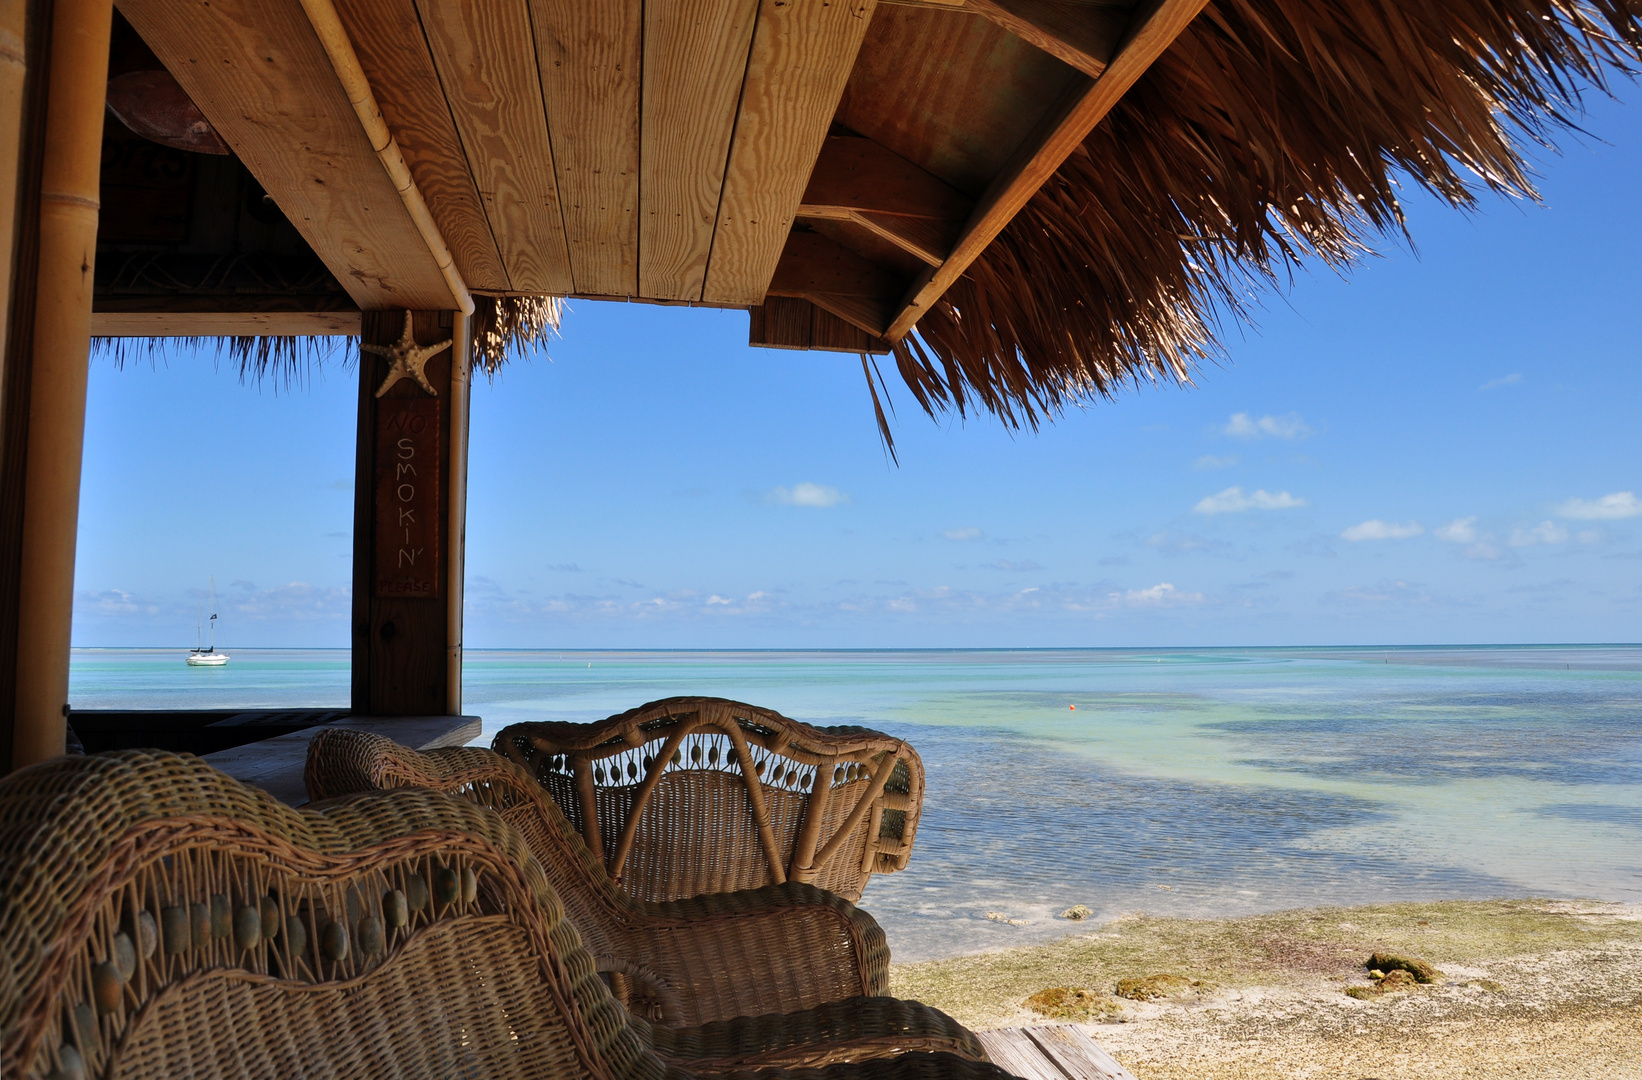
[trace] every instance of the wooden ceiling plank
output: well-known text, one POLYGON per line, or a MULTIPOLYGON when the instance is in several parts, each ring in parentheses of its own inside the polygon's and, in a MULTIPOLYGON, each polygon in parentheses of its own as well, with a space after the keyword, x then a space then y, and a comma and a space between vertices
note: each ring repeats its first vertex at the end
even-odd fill
POLYGON ((445 98, 412 0, 335 0, 336 7, 374 92, 387 125, 392 132, 436 222, 469 286, 484 291, 508 291, 510 284, 445 98))
POLYGON ((761 0, 716 222, 703 296, 705 300, 752 305, 761 302, 780 257, 804 190, 831 123, 876 5, 876 0, 761 0))
POLYGON ((701 300, 740 94, 758 10, 758 0, 646 0, 642 119, 639 293, 649 299, 701 300))
POLYGON ((637 293, 640 177, 640 95, 644 5, 642 0, 530 0, 541 88, 548 122, 573 279, 577 291, 614 295, 637 293))
POLYGON ((371 145, 306 14, 297 0, 121 0, 120 9, 360 308, 448 309, 452 291, 371 145))
POLYGON ((1208 0, 1150 0, 1135 13, 1127 37, 1100 78, 1081 80, 1066 92, 980 199, 954 249, 943 265, 930 271, 910 289, 883 335, 892 341, 901 341, 921 317, 1015 217, 1028 201, 1207 4, 1208 0))
POLYGON ((513 289, 524 293, 562 295, 575 291, 538 70, 531 42, 532 26, 525 0, 417 0, 417 7, 451 112, 513 289))
POLYGON ((976 12, 1032 44, 1092 77, 1101 76, 1115 51, 1129 20, 1129 12, 1121 8, 1077 2, 1073 0, 968 0, 966 10, 976 12))

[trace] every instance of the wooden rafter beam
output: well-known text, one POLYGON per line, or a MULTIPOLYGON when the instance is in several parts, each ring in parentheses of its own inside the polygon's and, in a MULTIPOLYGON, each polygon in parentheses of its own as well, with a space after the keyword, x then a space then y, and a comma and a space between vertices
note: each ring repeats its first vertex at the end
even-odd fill
POLYGON ((908 291, 883 336, 899 342, 999 234, 1126 93, 1207 4, 1208 0, 1152 0, 1136 11, 1125 39, 1100 78, 1080 79, 1064 93, 979 200, 950 255, 941 266, 924 273, 908 291))
POLYGON ((1091 77, 1099 78, 1112 58, 1129 22, 1129 12, 1121 8, 1068 0, 967 0, 965 10, 975 12, 1091 77))
POLYGON ((795 231, 789 235, 768 289, 768 296, 803 298, 872 334, 887 321, 896 297, 903 291, 904 279, 832 240, 813 232, 795 231))
POLYGON ((973 201, 930 173, 873 140, 860 137, 831 136, 826 140, 798 208, 797 217, 854 222, 935 267, 943 263, 973 206, 973 201))

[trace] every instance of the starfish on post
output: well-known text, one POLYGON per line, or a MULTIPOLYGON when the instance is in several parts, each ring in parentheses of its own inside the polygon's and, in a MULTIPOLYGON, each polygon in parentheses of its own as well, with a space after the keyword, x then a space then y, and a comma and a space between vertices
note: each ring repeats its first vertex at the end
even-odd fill
POLYGON ((406 310, 403 334, 393 346, 362 344, 361 350, 387 358, 392 364, 390 371, 374 396, 381 398, 390 387, 402 379, 411 378, 431 395, 437 397, 437 391, 429 382, 424 371, 427 361, 452 345, 452 338, 434 345, 418 346, 414 337, 411 312, 406 310))

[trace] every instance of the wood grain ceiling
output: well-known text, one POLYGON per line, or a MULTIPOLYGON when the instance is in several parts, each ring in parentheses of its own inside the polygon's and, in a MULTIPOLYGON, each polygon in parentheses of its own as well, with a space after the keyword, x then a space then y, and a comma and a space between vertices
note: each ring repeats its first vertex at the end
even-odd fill
MULTIPOLYGON (((790 307, 754 326, 804 325, 802 348, 904 334, 1203 4, 1203 0, 1154 0, 1141 9, 1090 0, 380 0, 333 0, 372 92, 467 287, 480 294, 552 294, 757 308, 770 296, 808 303, 825 317, 790 307)), ((362 309, 449 307, 450 293, 387 178, 298 0, 119 0, 121 9, 362 309)))

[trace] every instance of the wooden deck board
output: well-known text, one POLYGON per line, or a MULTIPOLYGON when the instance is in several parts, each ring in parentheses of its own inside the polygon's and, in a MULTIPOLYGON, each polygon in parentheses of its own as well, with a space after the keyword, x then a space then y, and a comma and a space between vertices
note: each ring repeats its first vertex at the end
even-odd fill
POLYGON ((542 95, 545 102, 575 292, 628 295, 637 292, 640 179, 640 88, 643 16, 641 0, 601 0, 591 5, 580 0, 530 0, 542 95))
POLYGON ((554 162, 534 49, 531 17, 524 0, 417 0, 423 26, 467 158, 513 289, 524 292, 562 295, 574 291, 554 162))
POLYGON ((740 94, 745 77, 758 0, 649 0, 644 4, 645 32, 643 99, 639 295, 650 299, 700 301, 740 94))
POLYGON ((476 186, 466 164, 459 139, 412 0, 337 0, 336 6, 389 127, 462 276, 471 289, 506 291, 510 285, 476 186))
POLYGON ((1074 1025, 1046 1025, 1037 1027, 990 1030, 976 1033, 991 1060, 1002 1069, 1026 1080, 1135 1080, 1132 1074, 1095 1043, 1081 1028, 1074 1025))

